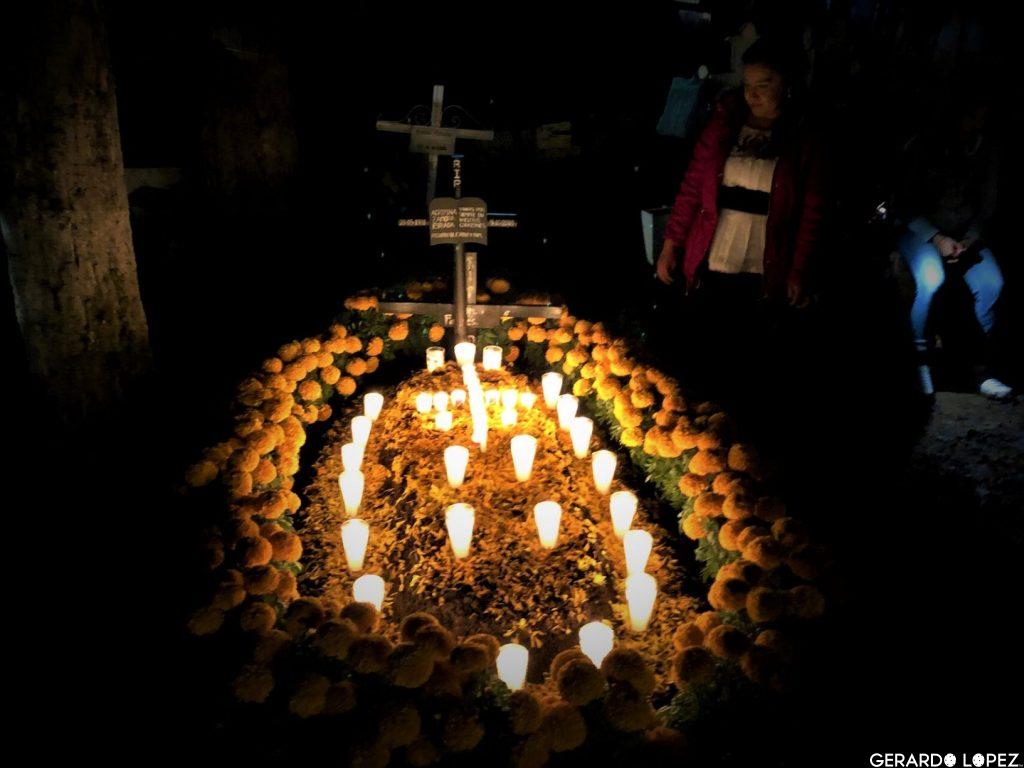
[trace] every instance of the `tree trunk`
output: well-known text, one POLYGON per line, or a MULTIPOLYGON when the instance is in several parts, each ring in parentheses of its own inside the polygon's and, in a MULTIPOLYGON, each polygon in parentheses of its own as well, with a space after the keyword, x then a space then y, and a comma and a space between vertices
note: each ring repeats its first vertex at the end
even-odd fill
POLYGON ((116 105, 104 24, 97 0, 34 0, 32 22, 20 26, 9 121, 4 130, 12 151, 12 174, 3 203, 2 218, 16 311, 33 375, 46 390, 64 420, 73 423, 102 412, 131 390, 151 363, 146 317, 142 306, 132 242, 116 105))

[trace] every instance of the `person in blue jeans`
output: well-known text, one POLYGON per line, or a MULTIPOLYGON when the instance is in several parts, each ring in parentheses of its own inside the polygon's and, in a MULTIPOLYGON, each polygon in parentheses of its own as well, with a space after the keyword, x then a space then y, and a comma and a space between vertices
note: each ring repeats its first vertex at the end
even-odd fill
MULTIPOLYGON (((919 367, 922 391, 929 395, 934 392, 930 369, 924 357, 928 351, 927 325, 934 296, 946 280, 954 277, 964 280, 973 295, 975 317, 986 337, 991 337, 995 324, 995 308, 1004 284, 1002 273, 991 249, 984 244, 983 236, 994 212, 998 161, 997 152, 985 131, 987 104, 965 96, 960 117, 946 122, 951 129, 940 135, 915 137, 907 146, 910 167, 903 207, 910 220, 898 244, 898 249, 914 278, 916 291, 910 314, 910 321, 918 351, 923 356, 919 367)), ((997 399, 1009 397, 1013 390, 988 372, 989 353, 987 348, 982 354, 984 364, 978 386, 981 393, 997 399)))

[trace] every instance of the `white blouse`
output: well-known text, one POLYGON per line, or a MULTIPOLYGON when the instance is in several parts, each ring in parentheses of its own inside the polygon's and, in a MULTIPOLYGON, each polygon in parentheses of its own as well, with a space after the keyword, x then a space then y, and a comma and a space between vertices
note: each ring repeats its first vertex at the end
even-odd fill
MULTIPOLYGON (((709 267, 711 271, 731 274, 746 273, 762 274, 766 235, 767 215, 751 213, 721 208, 709 256, 709 267)), ((737 187, 770 193, 776 158, 764 158, 756 156, 756 148, 764 145, 771 132, 743 126, 738 141, 725 162, 722 186, 737 187)))

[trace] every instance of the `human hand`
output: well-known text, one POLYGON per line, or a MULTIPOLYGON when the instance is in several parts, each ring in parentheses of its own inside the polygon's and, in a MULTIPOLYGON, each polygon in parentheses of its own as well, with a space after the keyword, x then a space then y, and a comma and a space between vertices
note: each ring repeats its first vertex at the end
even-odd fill
POLYGON ((943 259, 948 262, 956 262, 965 249, 964 245, 955 239, 941 234, 936 234, 931 240, 932 244, 936 247, 943 259))
POLYGON ((677 270, 678 264, 677 246, 673 241, 666 239, 657 261, 656 272, 658 279, 666 285, 670 285, 674 282, 673 273, 677 270))
POLYGON ((796 273, 791 273, 787 280, 786 292, 789 305, 799 309, 807 307, 810 303, 810 297, 805 293, 803 283, 802 277, 796 273))

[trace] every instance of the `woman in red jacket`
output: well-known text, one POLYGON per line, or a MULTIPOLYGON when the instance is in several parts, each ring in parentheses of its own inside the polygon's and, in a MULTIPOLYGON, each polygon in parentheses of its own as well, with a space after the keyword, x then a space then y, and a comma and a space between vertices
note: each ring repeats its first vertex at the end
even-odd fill
POLYGON ((657 274, 664 283, 673 283, 680 271, 689 290, 706 281, 725 290, 784 299, 794 306, 804 306, 808 302, 810 274, 821 238, 824 205, 822 149, 800 122, 792 95, 797 82, 797 70, 783 48, 763 38, 752 45, 744 56, 742 97, 728 93, 718 104, 712 119, 701 134, 666 227, 664 247, 658 259, 657 274))

